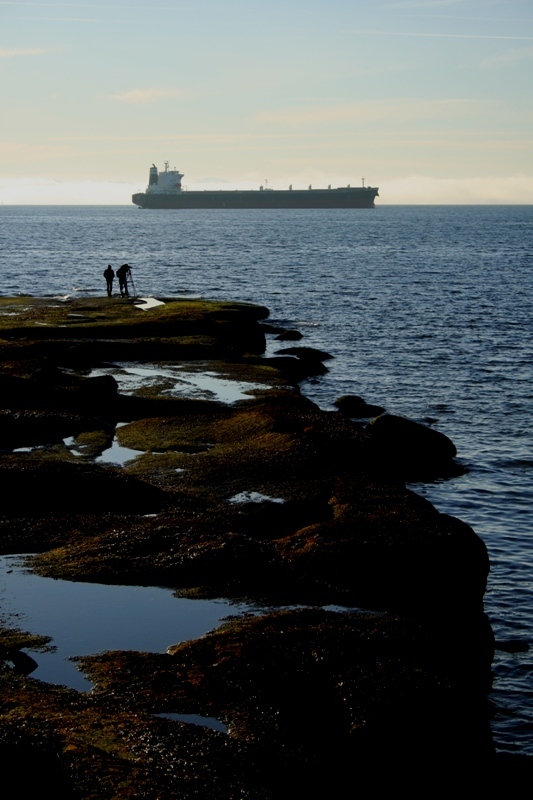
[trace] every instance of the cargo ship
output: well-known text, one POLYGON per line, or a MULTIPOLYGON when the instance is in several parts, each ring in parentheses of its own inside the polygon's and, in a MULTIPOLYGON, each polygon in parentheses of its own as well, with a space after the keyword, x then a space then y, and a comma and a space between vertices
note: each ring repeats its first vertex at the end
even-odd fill
POLYGON ((373 208, 375 198, 378 194, 378 188, 366 186, 356 187, 347 186, 338 188, 314 189, 310 186, 306 189, 293 189, 279 190, 261 186, 256 190, 221 190, 191 191, 182 188, 181 181, 184 175, 175 169, 169 170, 169 163, 165 161, 165 169, 161 173, 154 164, 150 169, 148 186, 145 192, 132 194, 132 203, 144 209, 260 209, 313 208, 317 209, 330 208, 373 208))

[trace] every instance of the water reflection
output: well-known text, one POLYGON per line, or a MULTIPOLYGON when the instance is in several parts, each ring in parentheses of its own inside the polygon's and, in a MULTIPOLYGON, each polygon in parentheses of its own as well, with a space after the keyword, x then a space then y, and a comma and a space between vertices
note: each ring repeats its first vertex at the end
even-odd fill
POLYGON ((239 504, 256 503, 269 502, 279 504, 283 504, 285 501, 281 498, 274 498, 255 491, 244 491, 231 497, 228 502, 231 504, 239 504))
POLYGON ((192 714, 166 713, 155 715, 162 718, 184 722, 210 728, 223 733, 228 733, 229 728, 226 724, 215 718, 192 714))
POLYGON ((142 387, 147 388, 159 385, 164 381, 172 384, 170 388, 165 388, 161 393, 175 397, 182 397, 215 400, 219 402, 230 404, 246 399, 250 399, 250 393, 255 390, 269 388, 261 384, 224 378, 212 370, 189 370, 176 365, 167 365, 163 367, 155 364, 138 366, 123 363, 109 367, 93 370, 90 376, 112 375, 118 383, 119 391, 124 394, 131 394, 142 387))
POLYGON ((34 634, 51 636, 56 649, 52 653, 32 653, 37 665, 31 676, 47 682, 64 685, 83 691, 91 690, 92 686, 68 659, 74 656, 87 655, 109 650, 125 649, 155 652, 165 652, 170 645, 196 638, 217 627, 226 616, 251 611, 251 607, 244 604, 231 604, 225 601, 192 600, 175 597, 170 589, 152 587, 112 586, 41 578, 24 569, 22 555, 0 557, 0 592, 1 622, 8 627, 19 628, 34 634))
POLYGON ((136 450, 119 445, 116 439, 114 437, 111 447, 105 450, 100 456, 95 459, 96 463, 105 463, 119 465, 123 465, 129 461, 144 453, 144 451, 136 450))

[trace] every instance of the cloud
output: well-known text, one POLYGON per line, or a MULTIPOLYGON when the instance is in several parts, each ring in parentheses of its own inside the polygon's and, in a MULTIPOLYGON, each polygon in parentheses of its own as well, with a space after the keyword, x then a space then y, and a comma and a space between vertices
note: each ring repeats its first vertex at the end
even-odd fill
POLYGON ((481 66, 485 68, 489 68, 497 66, 510 66, 514 64, 532 60, 533 58, 533 47, 528 47, 526 48, 518 48, 492 57, 481 62, 481 66))
POLYGON ((469 205, 484 204, 531 204, 533 196, 533 175, 515 175, 503 177, 491 176, 472 178, 437 178, 420 175, 412 175, 388 181, 383 181, 380 185, 381 203, 386 205, 403 204, 426 204, 430 205, 449 204, 469 205))
POLYGON ((526 41, 533 41, 533 36, 514 36, 495 34, 470 34, 427 32, 409 32, 395 31, 373 30, 351 30, 352 35, 375 36, 415 37, 426 38, 438 38, 457 39, 480 40, 503 40, 526 41))
POLYGON ((263 124, 282 125, 296 127, 355 121, 361 123, 389 120, 396 122, 430 119, 453 115, 466 106, 472 106, 472 101, 464 99, 448 99, 435 101, 427 100, 401 100, 351 103, 297 107, 264 111, 255 116, 254 120, 263 124))
POLYGON ((175 11, 177 7, 172 5, 156 6, 150 4, 142 5, 122 4, 92 3, 77 3, 73 4, 68 2, 23 2, 20 0, 0 0, 0 6, 16 6, 37 7, 42 8, 51 7, 56 8, 60 7, 77 8, 99 8, 107 10, 112 9, 135 11, 140 10, 175 11))
POLYGON ((25 16, 23 19, 26 21, 35 21, 58 22, 70 22, 95 23, 100 21, 94 18, 70 17, 48 17, 25 16))
POLYGON ((41 55, 56 52, 62 49, 58 47, 50 48, 39 47, 27 48, 0 48, 0 58, 8 58, 41 55))
POLYGON ((464 0, 401 0, 398 2, 392 2, 385 5, 384 8, 395 9, 426 8, 437 8, 448 7, 456 5, 464 5, 464 0))
POLYGON ((61 158, 71 153, 71 146, 60 141, 39 141, 35 143, 24 141, 14 141, 0 140, 0 160, 4 165, 4 173, 6 165, 20 164, 37 163, 55 158, 61 158))
POLYGON ((118 101, 136 105, 153 103, 167 99, 184 96, 187 93, 183 90, 179 90, 155 88, 149 88, 143 89, 137 88, 132 90, 111 95, 110 98, 118 101))
POLYGON ((11 179, 0 179, 0 201, 6 205, 111 205, 131 205, 131 196, 134 192, 139 190, 139 186, 132 184, 106 181, 102 180, 84 181, 59 181, 41 178, 11 179))

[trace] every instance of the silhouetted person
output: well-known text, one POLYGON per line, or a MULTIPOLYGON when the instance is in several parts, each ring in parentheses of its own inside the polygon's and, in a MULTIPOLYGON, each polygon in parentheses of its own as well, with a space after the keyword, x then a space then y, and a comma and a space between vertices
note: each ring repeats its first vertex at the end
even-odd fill
POLYGON ((103 274, 106 280, 107 288, 107 294, 110 298, 112 296, 113 282, 115 275, 115 273, 111 266, 109 264, 103 274))
POLYGON ((119 285, 121 297, 129 296, 129 293, 127 283, 127 278, 131 273, 131 269, 128 264, 124 264, 117 270, 116 274, 119 280, 119 285))

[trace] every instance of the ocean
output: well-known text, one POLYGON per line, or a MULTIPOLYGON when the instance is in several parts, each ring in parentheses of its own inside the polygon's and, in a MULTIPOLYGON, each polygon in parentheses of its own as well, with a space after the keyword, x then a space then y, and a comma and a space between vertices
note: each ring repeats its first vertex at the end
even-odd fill
MULTIPOLYGON (((520 640, 533 646, 533 455, 531 425, 533 393, 533 206, 379 206, 372 210, 208 211, 142 211, 132 206, 0 206, 0 293, 4 295, 105 295, 104 267, 130 263, 136 293, 146 297, 194 296, 251 302, 269 307, 271 322, 300 330, 305 345, 328 351, 334 358, 327 362, 329 373, 303 383, 301 391, 326 410, 343 394, 355 394, 392 412, 432 425, 453 440, 466 473, 450 480, 410 486, 440 509, 469 523, 486 544, 492 564, 485 604, 497 641, 520 640)), ((490 697, 494 740, 499 751, 533 754, 533 650, 511 653, 498 649, 494 663, 494 689, 490 697)))

